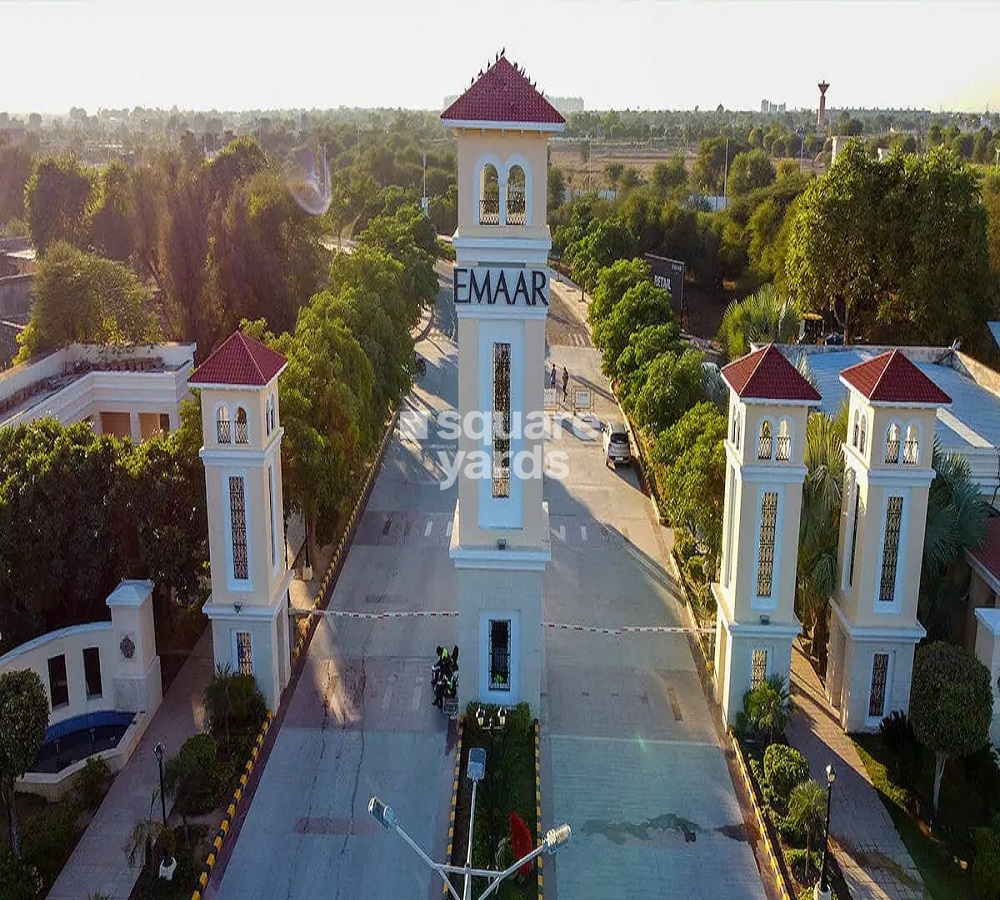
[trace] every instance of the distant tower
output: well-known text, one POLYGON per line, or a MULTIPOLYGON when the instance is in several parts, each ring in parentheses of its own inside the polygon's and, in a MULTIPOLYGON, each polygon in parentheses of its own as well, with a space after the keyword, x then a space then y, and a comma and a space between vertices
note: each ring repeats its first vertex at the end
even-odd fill
POLYGON ((821 129, 826 125, 825 110, 825 96, 826 92, 830 85, 824 80, 818 84, 820 95, 819 107, 817 119, 817 128, 821 129))

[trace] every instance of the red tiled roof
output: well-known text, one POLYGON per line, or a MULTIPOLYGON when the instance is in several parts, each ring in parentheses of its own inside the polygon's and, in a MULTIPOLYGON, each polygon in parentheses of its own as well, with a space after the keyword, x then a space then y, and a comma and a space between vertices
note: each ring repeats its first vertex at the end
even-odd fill
POLYGON ((565 119, 533 85, 519 68, 508 61, 505 56, 501 57, 476 79, 471 86, 442 113, 441 119, 445 121, 468 122, 528 123, 559 125, 565 124, 565 119))
POLYGON ((1000 580, 1000 517, 989 517, 986 522, 986 534, 983 546, 976 548, 971 548, 969 552, 996 578, 1000 580))
POLYGON ((950 404, 952 399, 945 393, 909 359, 898 348, 846 369, 840 375, 844 381, 871 401, 877 402, 906 404, 915 403, 939 405, 950 404))
POLYGON ((266 385, 285 367, 286 359, 279 353, 275 352, 258 341, 239 332, 234 332, 191 374, 189 385, 209 385, 257 387, 266 385))
POLYGON ((721 370, 724 378, 741 399, 756 399, 782 401, 798 401, 821 402, 821 396, 812 385, 785 357, 772 343, 764 348, 747 355, 727 365, 721 370))

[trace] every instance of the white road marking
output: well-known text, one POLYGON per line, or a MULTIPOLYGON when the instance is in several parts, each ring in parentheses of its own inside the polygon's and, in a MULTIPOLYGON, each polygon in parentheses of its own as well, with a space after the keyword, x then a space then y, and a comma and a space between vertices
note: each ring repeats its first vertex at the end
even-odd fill
POLYGON ((425 528, 425 537, 429 537, 433 528, 433 521, 428 521, 425 528))
POLYGON ((383 695, 382 710, 384 712, 388 711, 391 701, 393 690, 394 678, 392 678, 383 695))
POLYGON ((585 542, 587 541, 587 531, 586 526, 582 525, 580 527, 582 541, 585 542))
POLYGON ((422 680, 419 676, 416 680, 414 690, 412 702, 411 706, 413 711, 417 710, 420 703, 420 699, 422 691, 422 680))
POLYGON ((560 540, 564 541, 566 540, 565 533, 565 525, 559 525, 558 530, 560 540))
POLYGON ((452 535, 453 521, 448 521, 446 528, 446 536, 449 537, 452 535))

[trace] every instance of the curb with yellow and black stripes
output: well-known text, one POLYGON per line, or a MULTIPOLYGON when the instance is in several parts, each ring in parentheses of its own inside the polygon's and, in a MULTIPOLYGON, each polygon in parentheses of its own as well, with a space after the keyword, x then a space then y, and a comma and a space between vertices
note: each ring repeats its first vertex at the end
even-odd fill
POLYGON ((743 779, 752 804, 758 828, 765 846, 766 852, 781 900, 792 900, 796 896, 794 891, 788 883, 785 874, 778 862, 771 836, 763 816, 742 750, 735 736, 730 735, 743 779))
MULTIPOLYGON (((534 722, 534 743, 535 777, 536 827, 536 842, 541 840, 543 835, 542 826, 541 785, 540 740, 540 727, 537 718, 534 722)), ((538 900, 543 900, 544 893, 543 886, 543 854, 536 857, 537 873, 537 886, 538 900)))
POLYGON ((199 876, 198 886, 192 894, 192 900, 201 900, 202 892, 206 887, 234 818, 239 807, 250 776, 252 773, 265 738, 271 726, 274 717, 272 712, 268 711, 243 772, 214 839, 212 847, 208 854, 199 876))
MULTIPOLYGON (((451 864, 454 844, 455 823, 459 789, 465 716, 462 716, 459 721, 455 763, 454 770, 452 799, 449 815, 449 823, 446 858, 451 864)), ((443 896, 449 897, 448 885, 443 882, 442 887, 443 896)))

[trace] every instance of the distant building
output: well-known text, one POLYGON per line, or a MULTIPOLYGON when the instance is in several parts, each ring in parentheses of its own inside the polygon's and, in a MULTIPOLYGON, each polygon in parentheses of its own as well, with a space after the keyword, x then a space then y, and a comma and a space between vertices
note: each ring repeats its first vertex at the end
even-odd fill
POLYGON ((87 420, 97 433, 129 437, 136 443, 160 433, 171 433, 180 425, 179 406, 189 393, 188 378, 193 368, 195 344, 170 343, 122 348, 77 344, 43 355, 0 374, 0 427, 23 424, 44 418, 54 418, 65 426, 87 420))
POLYGON ((784 102, 778 104, 765 99, 761 100, 761 114, 782 114, 786 112, 786 103, 784 102))

